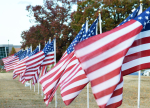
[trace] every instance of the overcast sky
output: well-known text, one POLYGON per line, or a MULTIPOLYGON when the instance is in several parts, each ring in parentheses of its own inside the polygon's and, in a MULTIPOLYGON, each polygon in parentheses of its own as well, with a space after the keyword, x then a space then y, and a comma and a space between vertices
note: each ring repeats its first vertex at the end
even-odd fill
POLYGON ((9 40, 9 44, 20 45, 21 45, 20 41, 22 41, 21 35, 22 31, 27 30, 33 25, 33 24, 29 22, 29 18, 27 17, 28 13, 25 9, 26 9, 26 6, 31 4, 32 5, 43 5, 43 0, 1 0, 0 3, 0 44, 8 44, 8 40, 9 40))

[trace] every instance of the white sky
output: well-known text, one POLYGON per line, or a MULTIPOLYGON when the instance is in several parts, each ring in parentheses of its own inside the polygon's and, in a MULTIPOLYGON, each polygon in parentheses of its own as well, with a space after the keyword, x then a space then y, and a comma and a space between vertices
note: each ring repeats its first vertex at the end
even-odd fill
POLYGON ((27 17, 28 13, 26 10, 26 6, 31 4, 32 5, 43 5, 43 0, 0 0, 0 44, 8 44, 8 40, 9 40, 9 44, 17 45, 21 45, 20 41, 22 41, 21 35, 22 31, 28 30, 28 29, 34 24, 29 22, 29 18, 27 17))

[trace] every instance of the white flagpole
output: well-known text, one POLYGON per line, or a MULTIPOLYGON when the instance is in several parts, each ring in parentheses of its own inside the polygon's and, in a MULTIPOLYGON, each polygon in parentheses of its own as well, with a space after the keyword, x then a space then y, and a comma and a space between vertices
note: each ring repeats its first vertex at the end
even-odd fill
MULTIPOLYGON (((140 108, 140 89, 141 77, 141 70, 139 70, 138 73, 138 108, 140 108)), ((142 4, 143 6, 142 1, 143 0, 140 0, 140 10, 138 14, 141 14, 143 10, 142 8, 143 8, 142 4)), ((141 36, 141 35, 140 34, 140 36, 141 36)), ((141 49, 141 48, 140 47, 140 49, 141 49)))
MULTIPOLYGON (((31 49, 31 54, 32 52, 32 43, 30 47, 31 49)), ((31 79, 30 81, 30 91, 31 89, 31 79)))
MULTIPOLYGON (((54 42, 54 63, 55 61, 54 65, 55 67, 56 63, 56 35, 54 35, 54 39, 55 37, 54 42)), ((57 91, 56 89, 55 96, 55 108, 57 108, 57 91)))
MULTIPOLYGON (((89 82, 87 85, 87 108, 89 108, 89 82)), ((86 34, 88 30, 88 18, 87 16, 86 23, 86 34)))
POLYGON ((101 14, 99 10, 99 21, 100 31, 100 35, 102 33, 102 29, 101 22, 101 14))
MULTIPOLYGON (((38 95, 39 93, 39 79, 38 81, 38 95)), ((41 48, 40 47, 41 47, 39 42, 39 50, 39 52, 41 48)))
MULTIPOLYGON (((27 54, 28 52, 28 47, 26 47, 25 50, 27 50, 27 54)), ((26 86, 28 82, 29 81, 25 82, 25 88, 26 86)))
POLYGON ((6 48, 5 46, 5 52, 7 58, 7 53, 6 48))

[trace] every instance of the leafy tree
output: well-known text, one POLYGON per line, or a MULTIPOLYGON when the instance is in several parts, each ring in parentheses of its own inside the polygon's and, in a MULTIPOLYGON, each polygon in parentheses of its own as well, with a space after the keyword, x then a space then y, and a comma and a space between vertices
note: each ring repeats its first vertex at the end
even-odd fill
POLYGON ((12 49, 10 53, 9 52, 9 56, 15 54, 16 52, 15 48, 13 46, 12 49))
POLYGON ((29 30, 25 31, 22 32, 21 36, 23 40, 22 44, 22 48, 26 47, 24 46, 29 46, 31 43, 34 49, 40 42, 42 45, 42 49, 46 40, 47 42, 50 36, 52 40, 54 37, 54 35, 56 35, 57 57, 59 59, 70 43, 73 39, 73 32, 70 25, 71 15, 71 1, 64 0, 55 2, 52 0, 46 0, 44 6, 30 6, 32 5, 27 6, 27 10, 29 13, 29 17, 32 19, 29 21, 33 22, 38 23, 38 25, 32 26, 29 30))
MULTIPOLYGON (((77 11, 73 13, 72 18, 73 22, 72 20, 71 26, 76 33, 78 33, 82 24, 85 22, 86 17, 88 17, 89 21, 89 24, 92 24, 98 15, 98 10, 101 10, 102 24, 102 31, 104 32, 110 30, 114 28, 126 18, 131 12, 131 10, 138 7, 140 3, 139 0, 103 0, 105 2, 101 2, 102 0, 85 0, 87 1, 78 2, 78 4, 77 11)), ((150 6, 150 4, 149 0, 143 0, 143 4, 144 10, 149 6, 150 6)))

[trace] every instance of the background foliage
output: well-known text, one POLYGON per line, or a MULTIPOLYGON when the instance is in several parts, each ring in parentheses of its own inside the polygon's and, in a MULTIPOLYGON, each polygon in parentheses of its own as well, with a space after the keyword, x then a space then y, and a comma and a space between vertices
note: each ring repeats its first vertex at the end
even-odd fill
MULTIPOLYGON (((89 27, 99 15, 99 10, 101 11, 102 21, 102 31, 105 32, 114 28, 120 23, 131 13, 132 13, 131 10, 138 7, 140 3, 139 0, 103 0, 103 3, 102 0, 56 0, 58 1, 50 0, 46 0, 43 6, 39 6, 39 5, 35 6, 31 6, 31 5, 27 6, 26 9, 29 13, 30 21, 36 23, 37 23, 37 25, 30 27, 29 30, 23 31, 21 35, 22 39, 23 39, 22 44, 22 48, 26 48, 24 47, 29 46, 32 44, 33 48, 34 49, 40 42, 43 50, 43 48, 45 44, 45 41, 49 41, 49 37, 54 38, 54 35, 56 35, 56 46, 57 60, 59 60, 62 55, 77 34, 80 30, 82 26, 82 24, 84 24, 86 20, 87 17, 89 21, 89 27), (77 10, 73 12, 72 8, 75 4, 77 6, 77 10)), ((144 10, 149 6, 150 6, 150 4, 149 0, 143 0, 143 4, 144 10)))

